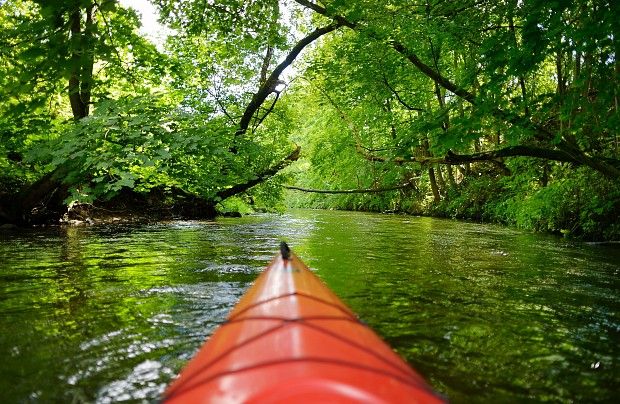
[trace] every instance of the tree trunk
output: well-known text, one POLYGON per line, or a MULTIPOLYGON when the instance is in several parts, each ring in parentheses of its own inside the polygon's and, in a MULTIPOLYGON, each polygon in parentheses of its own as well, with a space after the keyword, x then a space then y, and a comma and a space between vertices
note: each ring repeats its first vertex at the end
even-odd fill
POLYGON ((435 167, 436 171, 436 177, 440 195, 445 195, 446 185, 441 168, 442 167, 438 165, 435 167))
MULTIPOLYGON (((70 103, 74 119, 78 120, 86 116, 87 113, 85 107, 82 102, 80 92, 80 67, 81 57, 78 49, 74 49, 70 60, 71 66, 71 71, 68 86, 70 103)), ((81 40, 81 14, 78 8, 71 16, 71 24, 70 29, 72 42, 76 42, 75 39, 81 40)))
POLYGON ((92 15, 93 6, 89 5, 86 11, 86 25, 83 33, 81 24, 82 16, 82 10, 78 8, 72 14, 70 18, 71 22, 70 29, 70 41, 74 44, 80 44, 73 48, 70 61, 71 65, 68 86, 70 103, 74 119, 79 120, 89 115, 90 93, 94 60, 94 55, 92 47, 93 22, 92 15))
POLYGON ((25 225, 42 224, 56 221, 67 211, 64 202, 68 194, 68 186, 62 183, 61 178, 66 174, 66 170, 61 167, 56 170, 44 176, 18 194, 14 201, 4 201, 6 206, 0 209, 4 211, 4 220, 11 223, 19 225, 25 225))
MULTIPOLYGON (((437 180, 435 175, 435 171, 431 164, 429 165, 428 172, 430 184, 434 199, 435 204, 441 202, 441 198, 438 185, 437 184, 437 180)), ((423 142, 423 150, 424 156, 430 156, 430 147, 429 142, 426 137, 423 142)))
POLYGON ((433 194, 434 200, 435 203, 439 203, 441 201, 441 197, 439 192, 439 188, 438 188, 434 170, 432 167, 428 167, 428 172, 431 188, 433 194))
POLYGON ((548 184, 549 175, 548 177, 549 164, 546 160, 544 163, 543 161, 543 170, 542 175, 540 181, 542 187, 546 187, 548 184))
POLYGON ((452 164, 447 164, 447 172, 448 182, 451 188, 457 187, 456 186, 456 182, 455 178, 452 164))

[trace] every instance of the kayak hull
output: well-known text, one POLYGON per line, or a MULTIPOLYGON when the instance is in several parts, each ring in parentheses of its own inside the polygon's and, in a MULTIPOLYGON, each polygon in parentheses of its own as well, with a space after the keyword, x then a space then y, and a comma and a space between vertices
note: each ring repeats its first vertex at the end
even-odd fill
POLYGON ((294 254, 288 260, 278 256, 257 279, 231 312, 226 322, 220 326, 166 391, 164 397, 166 402, 200 403, 235 402, 266 403, 289 402, 333 402, 342 403, 365 402, 444 402, 441 398, 386 344, 368 327, 360 322, 352 311, 305 266, 294 254))

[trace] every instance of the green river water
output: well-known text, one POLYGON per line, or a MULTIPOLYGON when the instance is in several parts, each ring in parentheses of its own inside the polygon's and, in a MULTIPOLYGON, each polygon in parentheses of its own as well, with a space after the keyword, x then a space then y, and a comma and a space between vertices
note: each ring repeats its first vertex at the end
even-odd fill
POLYGON ((454 402, 614 402, 620 391, 620 248, 590 245, 493 226, 427 218, 328 211, 292 211, 284 215, 262 215, 205 222, 174 222, 154 225, 71 227, 4 231, 0 237, 0 403, 41 402, 155 402, 167 384, 224 317, 253 280, 277 252, 279 240, 287 240, 295 252, 376 331, 436 388, 454 402))

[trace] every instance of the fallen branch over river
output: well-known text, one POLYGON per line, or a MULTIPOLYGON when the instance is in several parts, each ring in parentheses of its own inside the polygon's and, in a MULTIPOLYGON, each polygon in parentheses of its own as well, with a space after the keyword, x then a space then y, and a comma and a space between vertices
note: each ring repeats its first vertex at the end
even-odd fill
POLYGON ((412 182, 408 182, 408 183, 396 186, 383 188, 359 189, 337 190, 312 189, 293 186, 284 186, 286 189, 298 191, 311 193, 334 194, 345 194, 368 193, 378 193, 391 191, 403 189, 412 188, 416 185, 412 182))

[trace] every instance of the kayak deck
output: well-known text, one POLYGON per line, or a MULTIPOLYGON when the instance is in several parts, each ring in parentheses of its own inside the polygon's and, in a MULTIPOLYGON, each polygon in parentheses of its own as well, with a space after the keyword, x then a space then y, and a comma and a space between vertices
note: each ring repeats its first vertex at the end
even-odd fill
POLYGON ((227 319, 207 341, 164 394, 166 402, 377 402, 444 402, 441 398, 386 344, 368 327, 359 321, 354 313, 303 264, 294 254, 287 259, 277 256, 241 299, 227 319))

